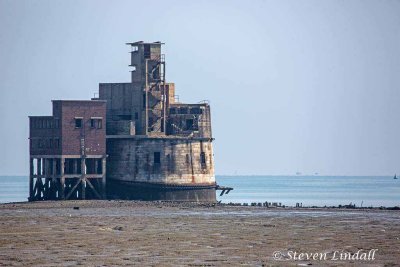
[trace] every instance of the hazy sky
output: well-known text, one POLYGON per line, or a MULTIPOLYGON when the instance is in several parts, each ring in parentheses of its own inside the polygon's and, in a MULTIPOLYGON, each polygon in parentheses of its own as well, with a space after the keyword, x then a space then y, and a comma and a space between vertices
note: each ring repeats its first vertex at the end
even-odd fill
POLYGON ((0 175, 28 175, 28 115, 51 115, 51 99, 89 99, 97 91, 99 82, 129 82, 129 47, 124 43, 135 41, 164 41, 167 66, 167 80, 175 83, 180 100, 194 103, 207 98, 211 104, 213 127, 216 174, 292 174, 296 172, 338 175, 375 175, 400 173, 400 1, 164 1, 106 1, 0 1, 0 175))

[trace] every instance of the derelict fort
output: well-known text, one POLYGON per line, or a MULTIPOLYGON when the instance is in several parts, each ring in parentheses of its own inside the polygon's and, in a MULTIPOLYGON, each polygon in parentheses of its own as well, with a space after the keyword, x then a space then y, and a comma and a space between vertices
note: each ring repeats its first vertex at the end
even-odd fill
POLYGON ((207 102, 192 104, 181 103, 176 99, 174 83, 167 83, 165 77, 166 71, 164 56, 161 52, 162 42, 149 43, 136 42, 127 44, 131 47, 131 83, 100 83, 98 96, 89 100, 52 100, 53 111, 51 116, 30 116, 30 157, 29 200, 68 199, 102 199, 107 198, 215 202, 217 188, 229 193, 230 188, 219 187, 215 182, 210 107, 207 102))

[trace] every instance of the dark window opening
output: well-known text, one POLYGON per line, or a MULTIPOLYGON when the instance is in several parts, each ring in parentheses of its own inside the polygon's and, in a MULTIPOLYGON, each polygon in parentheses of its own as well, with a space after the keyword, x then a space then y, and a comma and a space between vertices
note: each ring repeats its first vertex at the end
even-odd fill
POLYGON ((81 174, 82 172, 81 163, 81 159, 65 159, 64 169, 64 173, 67 174, 81 174))
POLYGON ((204 152, 201 152, 200 154, 201 164, 204 165, 206 164, 206 157, 204 152))
POLYGON ((149 44, 145 44, 144 47, 144 57, 147 58, 145 59, 150 58, 150 46, 149 44))
POLYGON ((90 121, 91 124, 91 128, 101 129, 102 127, 102 119, 100 118, 92 118, 90 121))
POLYGON ((82 118, 75 118, 75 128, 81 128, 82 126, 82 118))
POLYGON ((160 164, 160 152, 154 152, 154 164, 160 164))
POLYGON ((138 120, 138 112, 135 112, 135 120, 138 120))
POLYGON ((170 114, 176 114, 176 109, 174 108, 170 108, 170 114))

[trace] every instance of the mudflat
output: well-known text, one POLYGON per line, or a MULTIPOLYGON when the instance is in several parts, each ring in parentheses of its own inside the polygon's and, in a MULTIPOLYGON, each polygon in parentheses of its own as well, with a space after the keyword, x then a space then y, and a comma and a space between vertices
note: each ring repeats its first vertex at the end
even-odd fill
POLYGON ((117 201, 46 201, 45 202, 0 204, 0 266, 133 266, 224 266, 228 265, 265 266, 397 266, 400 262, 400 211, 374 210, 304 209, 253 207, 181 203, 117 201))

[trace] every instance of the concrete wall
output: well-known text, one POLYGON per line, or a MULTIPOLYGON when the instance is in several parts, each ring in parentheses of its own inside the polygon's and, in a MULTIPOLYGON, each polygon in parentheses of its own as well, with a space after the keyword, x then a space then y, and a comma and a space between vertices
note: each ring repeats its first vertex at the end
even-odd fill
POLYGON ((106 131, 108 135, 135 135, 135 126, 134 121, 128 120, 122 120, 118 121, 108 121, 107 123, 107 127, 106 131))
MULTIPOLYGON (((129 121, 133 121, 136 134, 143 134, 144 130, 143 124, 144 122, 143 99, 143 87, 136 83, 101 83, 99 86, 99 99, 107 101, 107 123, 108 121, 107 129, 111 129, 116 121, 124 120, 129 121)), ((112 131, 106 133, 108 135, 116 134, 112 131)))
POLYGON ((109 156, 107 160, 107 167, 108 179, 112 179, 126 181, 177 184, 215 184, 213 153, 211 139, 194 139, 172 138, 149 138, 127 137, 125 138, 118 137, 114 138, 107 138, 107 153, 109 156), (160 163, 155 163, 155 152, 160 154, 160 163), (204 160, 202 164, 202 153, 204 153, 204 160))
POLYGON ((211 119, 210 106, 207 104, 187 104, 178 103, 170 105, 167 126, 167 134, 170 135, 184 136, 212 138, 211 123, 211 119))
MULTIPOLYGON (((146 58, 148 62, 148 69, 151 71, 160 59, 161 55, 161 43, 139 43, 133 46, 136 50, 131 52, 131 66, 134 66, 134 70, 132 72, 132 82, 136 82, 144 84, 145 83, 146 63, 146 58)), ((149 83, 153 82, 151 74, 149 75, 148 80, 149 83)), ((156 72, 159 74, 159 71, 156 72)))

